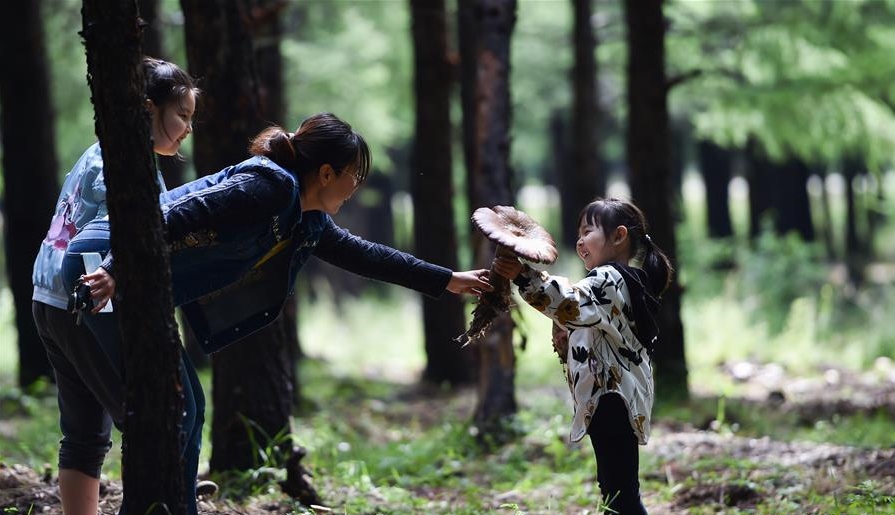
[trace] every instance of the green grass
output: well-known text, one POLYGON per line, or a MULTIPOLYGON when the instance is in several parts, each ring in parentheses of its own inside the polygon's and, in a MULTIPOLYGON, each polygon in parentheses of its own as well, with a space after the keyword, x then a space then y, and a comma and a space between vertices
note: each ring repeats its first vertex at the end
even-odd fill
MULTIPOLYGON (((314 471, 316 487, 345 514, 390 513, 594 513, 597 495, 592 451, 587 440, 578 445, 568 443, 570 401, 562 371, 550 346, 550 321, 524 305, 516 317, 527 340, 526 349, 517 353, 517 397, 519 412, 511 428, 517 437, 490 452, 478 446, 470 421, 475 404, 475 391, 422 394, 414 388, 425 364, 419 298, 401 289, 354 298, 334 295, 320 282, 313 284, 319 301, 301 305, 300 339, 307 358, 298 370, 306 408, 295 415, 293 440, 310 450, 304 463, 314 471)), ((868 369, 879 356, 895 356, 895 328, 888 322, 895 309, 891 283, 877 282, 847 294, 826 267, 809 268, 804 261, 813 250, 792 242, 768 241, 749 251, 737 239, 746 225, 743 204, 732 205, 738 236, 729 242, 705 242, 700 207, 688 202, 680 232, 685 293, 682 310, 691 389, 700 394, 687 404, 658 405, 655 420, 712 428, 721 434, 877 448, 895 447, 895 422, 889 413, 838 415, 806 422, 793 413, 739 401, 743 387, 721 371, 721 365, 740 360, 778 363, 788 375, 818 377, 829 364, 852 369, 868 369), (712 264, 727 256, 741 265, 729 271, 716 271, 712 264)), ((704 507, 690 506, 688 513, 860 514, 893 513, 892 486, 867 483, 864 477, 813 477, 802 486, 779 489, 793 471, 757 470, 748 458, 718 457, 693 463, 691 475, 669 483, 664 472, 676 464, 663 461, 645 447, 640 456, 647 504, 672 503, 686 495, 707 495, 704 507), (728 487, 759 496, 751 505, 724 505, 728 487)), ((59 432, 53 387, 21 393, 15 386, 16 350, 9 291, 0 290, 0 462, 25 464, 37 470, 55 469, 59 432)), ((223 483, 222 495, 286 503, 275 484, 283 475, 272 452, 264 466, 223 483)), ((575 256, 566 251, 550 271, 578 279, 583 273, 575 256)), ((118 434, 104 473, 119 478, 118 434)), ((199 374, 210 396, 209 372, 199 374)), ((207 465, 211 447, 203 446, 202 461, 207 465)), ((294 513, 311 513, 295 504, 294 513)))

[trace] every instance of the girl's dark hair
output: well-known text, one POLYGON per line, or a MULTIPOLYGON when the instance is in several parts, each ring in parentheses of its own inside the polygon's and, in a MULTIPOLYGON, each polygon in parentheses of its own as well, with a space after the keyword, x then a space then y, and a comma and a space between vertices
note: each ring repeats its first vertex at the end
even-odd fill
MULTIPOLYGON (((181 103, 188 93, 192 93, 198 102, 201 92, 190 75, 175 64, 156 58, 145 56, 142 61, 145 84, 146 98, 152 101, 158 110, 160 118, 164 119, 164 115, 170 103, 177 102, 181 108, 181 103)), ((162 130, 165 130, 165 125, 161 124, 162 130)))
POLYGON ((257 156, 266 156, 281 166, 294 171, 300 178, 325 164, 330 164, 339 175, 351 166, 360 183, 367 178, 371 165, 371 155, 367 144, 361 135, 354 131, 351 126, 331 113, 320 113, 304 119, 294 134, 286 132, 281 126, 271 126, 264 130, 253 139, 249 148, 250 154, 257 156))
POLYGON ((673 268, 668 258, 648 234, 648 224, 642 211, 633 204, 627 201, 615 198, 600 199, 598 198, 587 205, 581 212, 578 219, 578 227, 584 221, 594 226, 600 226, 607 239, 618 226, 626 226, 631 244, 631 254, 633 259, 639 260, 641 269, 645 271, 649 279, 651 289, 657 295, 661 295, 670 284, 673 272, 673 268))

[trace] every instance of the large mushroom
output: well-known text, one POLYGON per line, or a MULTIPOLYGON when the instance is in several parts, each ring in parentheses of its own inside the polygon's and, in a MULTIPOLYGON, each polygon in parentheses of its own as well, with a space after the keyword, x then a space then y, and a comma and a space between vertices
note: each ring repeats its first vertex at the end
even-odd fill
MULTIPOLYGON (((496 256, 502 256, 518 257, 532 263, 552 264, 558 256, 556 245, 551 235, 527 214, 510 206, 496 206, 492 208, 482 207, 473 212, 472 220, 476 228, 497 245, 496 256)), ((494 291, 482 294, 473 312, 473 319, 468 330, 456 339, 464 346, 481 338, 498 315, 509 310, 510 304, 510 295, 509 282, 491 269, 489 280, 494 287, 494 291)))

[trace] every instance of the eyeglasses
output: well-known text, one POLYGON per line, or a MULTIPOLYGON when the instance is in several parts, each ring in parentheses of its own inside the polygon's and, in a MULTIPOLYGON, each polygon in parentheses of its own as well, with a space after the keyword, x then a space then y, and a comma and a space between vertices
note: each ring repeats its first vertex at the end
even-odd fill
POLYGON ((347 171, 347 170, 343 173, 346 173, 352 176, 354 187, 355 187, 359 186, 362 181, 362 179, 358 173, 357 171, 347 171))

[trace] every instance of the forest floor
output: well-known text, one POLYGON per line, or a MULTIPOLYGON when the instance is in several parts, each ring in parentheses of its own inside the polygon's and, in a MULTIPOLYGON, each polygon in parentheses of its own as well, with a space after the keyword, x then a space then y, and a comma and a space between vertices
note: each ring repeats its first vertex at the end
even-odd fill
MULTIPOLYGON (((849 513, 895 513, 895 450, 893 446, 869 448, 804 441, 787 441, 737 435, 738 418, 759 409, 788 414, 788 419, 807 426, 849 415, 895 417, 895 367, 884 359, 875 371, 858 373, 829 367, 812 379, 786 377, 779 367, 742 362, 730 366, 724 371, 741 386, 738 397, 726 399, 727 406, 739 406, 724 417, 707 417, 685 423, 663 418, 655 420, 652 440, 642 451, 650 467, 642 469, 645 503, 652 515, 700 513, 849 513), (839 511, 825 510, 816 498, 833 495, 839 511)), ((558 497, 549 484, 518 489, 489 490, 489 479, 475 470, 463 472, 473 484, 484 485, 474 495, 489 498, 483 511, 466 508, 470 493, 443 485, 413 486, 413 495, 427 500, 424 508, 403 506, 375 487, 362 490, 320 476, 313 483, 334 513, 541 513, 594 514, 596 510, 558 497), (349 510, 345 500, 358 495, 370 496, 370 508, 349 510)), ((36 471, 19 464, 0 464, 0 508, 5 513, 61 514, 56 481, 51 471, 36 471)), ((445 409, 467 414, 475 402, 475 392, 460 392, 444 402, 433 403, 430 398, 404 396, 386 409, 395 423, 437 424, 445 409)), ((251 497, 237 501, 220 496, 200 500, 200 514, 238 513, 247 515, 328 512, 326 508, 303 508, 281 495, 251 497)), ((122 491, 120 481, 102 481, 102 513, 117 513, 122 491)), ((593 484, 580 487, 591 500, 598 498, 593 484)), ((353 403, 355 410, 369 409, 370 403, 353 403)), ((539 449, 525 451, 535 457, 539 449)))

